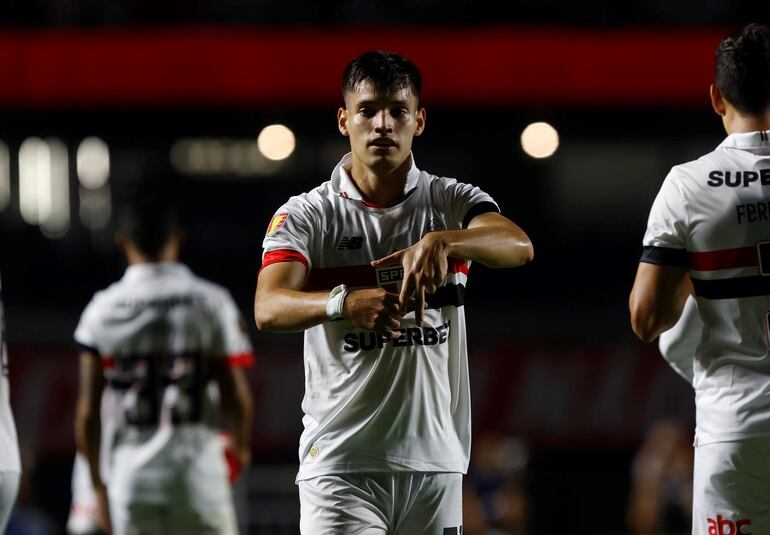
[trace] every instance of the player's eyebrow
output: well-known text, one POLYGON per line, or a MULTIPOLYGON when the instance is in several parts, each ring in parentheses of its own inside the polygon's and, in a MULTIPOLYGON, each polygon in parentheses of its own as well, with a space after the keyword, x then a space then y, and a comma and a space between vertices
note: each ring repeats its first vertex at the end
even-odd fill
POLYGON ((404 99, 364 99, 356 102, 356 107, 374 107, 382 105, 383 103, 387 103, 387 107, 398 106, 408 107, 408 101, 404 99))

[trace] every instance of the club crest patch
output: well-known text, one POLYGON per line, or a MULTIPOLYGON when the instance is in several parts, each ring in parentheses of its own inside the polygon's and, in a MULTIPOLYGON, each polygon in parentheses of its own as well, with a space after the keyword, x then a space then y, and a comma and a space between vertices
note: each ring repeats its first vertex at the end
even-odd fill
POLYGON ((273 235, 285 222, 288 217, 288 212, 284 213, 280 213, 275 215, 272 219, 268 227, 267 232, 268 237, 273 235))

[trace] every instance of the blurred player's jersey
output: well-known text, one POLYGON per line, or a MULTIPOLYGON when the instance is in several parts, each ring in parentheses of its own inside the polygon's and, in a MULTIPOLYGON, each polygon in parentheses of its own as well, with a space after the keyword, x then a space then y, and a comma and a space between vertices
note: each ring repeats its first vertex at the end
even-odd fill
MULTIPOLYGON (((354 326, 343 319, 323 323, 305 331, 305 396, 302 404, 304 431, 300 440, 298 481, 327 474, 397 471, 466 472, 470 448, 470 400, 463 301, 469 262, 450 258, 447 278, 435 294, 429 296, 423 327, 416 327, 413 311, 407 314, 401 325, 401 336, 394 341, 354 326)), ((263 267, 273 263, 292 260, 304 263, 308 270, 305 291, 328 290, 343 283, 352 288, 381 287, 395 294, 400 291, 404 270, 399 266, 374 269, 369 263, 418 242, 429 231, 461 229, 477 214, 499 210, 492 198, 480 189, 418 170, 413 163, 406 180, 404 200, 392 207, 379 207, 365 201, 345 169, 352 163, 348 154, 333 171, 331 180, 308 193, 291 198, 272 218, 264 243, 263 267)))
POLYGON ((701 444, 738 439, 749 436, 770 435, 770 355, 768 333, 770 322, 770 143, 767 132, 732 134, 714 151, 695 161, 674 167, 664 182, 652 208, 644 241, 645 248, 642 261, 666 265, 681 265, 689 268, 704 328, 693 368, 697 416, 696 443, 701 444))
POLYGON ((5 339, 4 312, 2 300, 2 284, 0 281, 0 472, 20 472, 21 467, 20 462, 17 438, 12 411, 10 405, 10 394, 8 374, 8 357, 5 339))
POLYGON ((691 295, 686 301, 681 317, 674 326, 660 335, 658 343, 659 349, 663 357, 670 366, 675 371, 689 383, 693 384, 693 364, 698 346, 701 341, 703 333, 703 324, 699 314, 696 300, 691 295))
MULTIPOLYGON (((66 528, 69 535, 86 535, 98 533, 98 516, 96 500, 87 459, 80 452, 76 452, 73 468, 71 485, 72 499, 66 528)), ((101 418, 100 465, 102 478, 105 483, 109 483, 110 457, 115 430, 113 421, 115 409, 113 396, 111 389, 106 389, 103 394, 100 407, 101 418)), ((219 404, 219 392, 218 385, 211 382, 206 390, 213 404, 219 404)))
POLYGON ((176 263, 149 263, 129 266, 121 280, 95 295, 85 310, 75 333, 76 343, 100 355, 109 392, 113 397, 111 421, 113 435, 109 456, 108 485, 110 496, 124 502, 166 504, 229 500, 230 494, 226 467, 218 434, 218 405, 205 394, 211 380, 210 369, 212 359, 228 358, 231 365, 242 365, 254 359, 242 319, 228 292, 220 287, 193 275, 186 266, 176 263))

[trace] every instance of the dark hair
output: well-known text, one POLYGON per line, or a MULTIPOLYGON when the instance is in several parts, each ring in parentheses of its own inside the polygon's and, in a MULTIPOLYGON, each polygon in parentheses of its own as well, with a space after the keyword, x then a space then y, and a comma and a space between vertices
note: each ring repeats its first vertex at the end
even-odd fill
POLYGON ((384 51, 369 51, 358 56, 348 64, 343 73, 341 87, 343 99, 350 92, 354 91, 358 85, 365 80, 370 81, 378 92, 389 93, 397 89, 410 88, 419 101, 422 86, 421 75, 416 65, 406 58, 396 53, 384 51))
POLYGON ((744 28, 735 31, 723 39, 716 49, 715 76, 716 85, 723 97, 739 111, 750 114, 761 114, 770 107, 770 28, 757 24, 750 24, 744 28))
POLYGON ((153 186, 129 194, 119 212, 117 223, 119 232, 123 233, 130 242, 144 254, 152 258, 157 257, 179 225, 179 209, 168 186, 153 186))

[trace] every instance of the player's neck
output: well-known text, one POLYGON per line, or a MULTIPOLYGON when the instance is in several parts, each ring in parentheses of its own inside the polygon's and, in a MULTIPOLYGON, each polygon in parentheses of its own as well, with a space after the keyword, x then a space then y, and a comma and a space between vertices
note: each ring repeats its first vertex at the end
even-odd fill
POLYGON ((766 110, 763 114, 741 114, 734 109, 727 111, 724 117, 724 126, 728 134, 741 133, 746 133, 758 131, 770 130, 770 109, 766 110))
POLYGON ((349 172, 351 177, 365 200, 374 204, 387 207, 395 205, 402 200, 407 176, 411 166, 411 158, 407 158, 398 168, 380 171, 365 166, 361 161, 354 158, 349 172))
POLYGON ((128 265, 134 265, 151 263, 174 262, 178 262, 179 258, 178 249, 175 245, 169 242, 157 255, 147 255, 133 245, 126 246, 124 250, 128 265))

